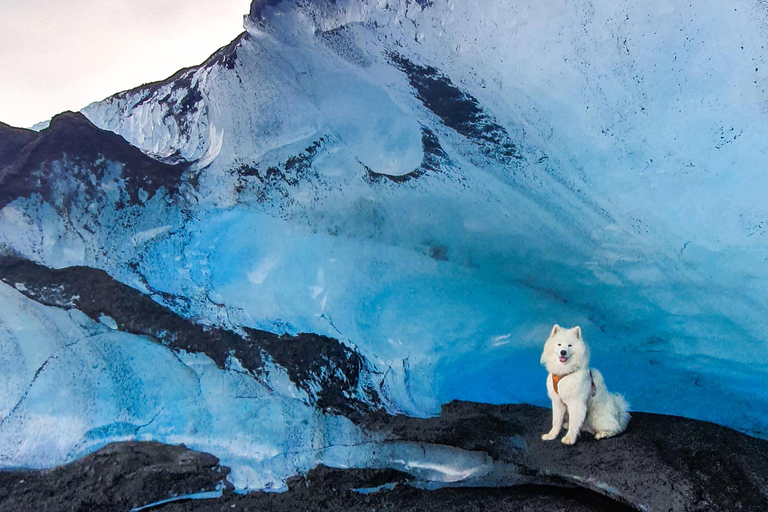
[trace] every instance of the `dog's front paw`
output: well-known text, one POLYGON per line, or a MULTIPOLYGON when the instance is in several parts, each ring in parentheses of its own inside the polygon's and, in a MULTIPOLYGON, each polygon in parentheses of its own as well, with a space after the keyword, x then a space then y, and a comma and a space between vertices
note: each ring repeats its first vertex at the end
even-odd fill
POLYGON ((541 439, 545 441, 549 441, 554 440, 557 436, 557 434, 556 433, 548 432, 550 433, 543 434, 541 437, 541 439))
POLYGON ((577 438, 578 437, 574 436, 567 435, 561 439, 562 443, 567 445, 571 445, 575 444, 577 438))

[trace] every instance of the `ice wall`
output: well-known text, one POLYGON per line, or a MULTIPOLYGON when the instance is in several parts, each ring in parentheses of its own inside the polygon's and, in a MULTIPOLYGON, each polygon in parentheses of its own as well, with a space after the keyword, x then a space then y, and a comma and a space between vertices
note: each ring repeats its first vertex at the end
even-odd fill
MULTIPOLYGON (((234 223, 221 233, 228 241, 209 246, 211 275, 228 282, 221 295, 248 313, 245 321, 318 330, 327 319, 350 340, 393 369, 415 363, 424 385, 410 411, 424 413, 454 394, 497 400, 534 397, 533 387, 503 382, 503 367, 540 343, 549 323, 583 324, 608 365, 624 366, 629 358, 642 374, 659 362, 694 373, 723 364, 758 379, 767 357, 761 319, 766 287, 762 159, 765 149, 764 14, 760 3, 539 2, 491 3, 481 9, 467 2, 285 2, 262 5, 232 52, 233 64, 199 71, 204 99, 224 135, 220 155, 202 175, 202 196, 220 206, 238 203, 234 223), (473 100, 483 116, 502 128, 519 153, 516 161, 494 158, 485 141, 472 138, 459 122, 446 118, 438 107, 442 101, 473 100), (267 169, 323 139, 307 174, 295 176, 296 187, 261 179, 267 169), (410 180, 407 173, 419 167, 420 127, 431 130, 443 151, 438 172, 410 180), (478 389, 452 383, 450 367, 470 371, 478 389), (253 166, 257 180, 226 174, 237 165, 253 166), (366 185, 367 171, 403 178, 366 185), (251 251, 241 232, 266 234, 251 251), (265 221, 261 214, 242 213, 253 208, 281 221, 265 221), (442 88, 418 89, 424 83, 443 81, 442 88), (332 259, 350 275, 334 274, 332 259)), ((108 126, 131 138, 134 114, 109 118, 108 126)), ((653 407, 644 397, 659 391, 637 389, 636 404, 653 407)), ((97 103, 85 111, 95 120, 106 111, 97 103)))

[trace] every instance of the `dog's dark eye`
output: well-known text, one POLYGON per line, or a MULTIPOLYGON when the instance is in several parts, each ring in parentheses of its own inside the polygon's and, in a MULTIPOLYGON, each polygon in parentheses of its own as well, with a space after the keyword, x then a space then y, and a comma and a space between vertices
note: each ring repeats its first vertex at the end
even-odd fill
POLYGON ((571 343, 570 345, 569 343, 568 347, 572 347, 571 343))
POLYGON ((561 347, 563 345, 559 344, 558 343, 558 347, 561 347))

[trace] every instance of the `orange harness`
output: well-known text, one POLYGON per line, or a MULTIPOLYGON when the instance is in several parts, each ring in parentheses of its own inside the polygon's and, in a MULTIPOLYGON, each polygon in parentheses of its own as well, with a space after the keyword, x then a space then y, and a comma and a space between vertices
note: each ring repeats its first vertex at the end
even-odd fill
MULTIPOLYGON (((558 384, 561 379, 571 373, 562 375, 552 374, 552 378, 553 388, 555 393, 559 394, 558 389, 558 384)), ((592 392, 592 396, 594 396, 596 392, 596 388, 592 374, 591 369, 589 373, 590 375, 591 384, 592 392)))

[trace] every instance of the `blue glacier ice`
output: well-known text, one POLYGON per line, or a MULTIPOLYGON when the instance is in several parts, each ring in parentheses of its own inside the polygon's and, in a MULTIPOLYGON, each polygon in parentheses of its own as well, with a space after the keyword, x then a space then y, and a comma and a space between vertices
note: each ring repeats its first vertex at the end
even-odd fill
MULTIPOLYGON (((491 1, 482 10, 474 2, 389 0, 283 1, 257 9, 245 20, 246 33, 198 67, 89 105, 82 111, 97 127, 117 133, 154 159, 187 166, 183 186, 125 206, 116 188, 102 187, 100 202, 58 202, 35 195, 15 199, 0 210, 0 249, 54 267, 85 265, 102 269, 196 323, 239 331, 248 327, 283 333, 311 332, 330 336, 359 351, 376 368, 377 384, 389 411, 427 417, 451 399, 548 405, 538 356, 552 324, 580 325, 610 389, 623 393, 635 409, 714 421, 760 437, 768 437, 767 344, 763 317, 768 305, 768 167, 766 5, 755 1, 491 1)), ((0 464, 47 466, 71 459, 114 439, 133 438, 179 442, 222 456, 239 488, 280 487, 285 478, 322 460, 321 450, 372 441, 346 418, 317 412, 276 366, 271 389, 231 369, 220 369, 202 354, 179 354, 69 311, 37 305, 9 286, 1 287, 1 363, 0 464), (48 406, 51 392, 69 397, 48 406), (232 402, 240 388, 253 398, 232 402), (114 384, 118 370, 131 373, 114 384)))

